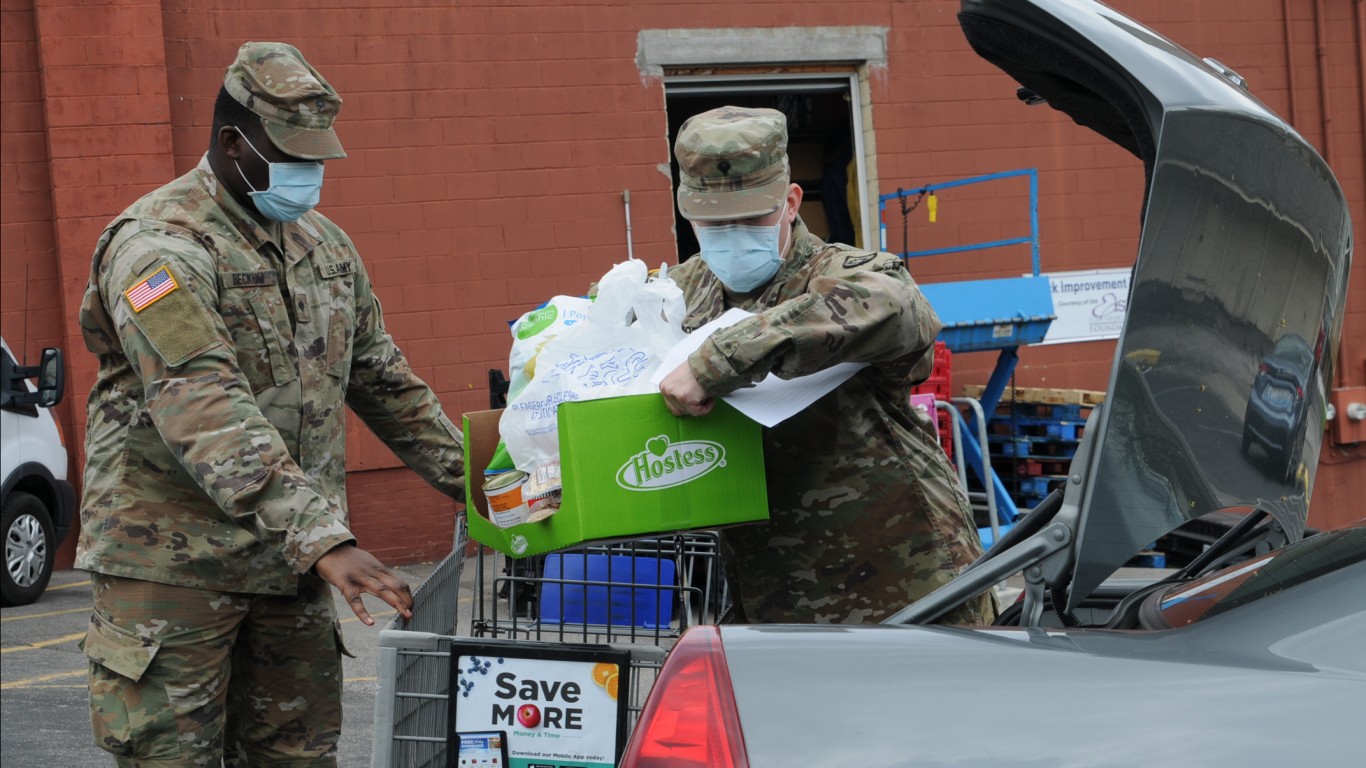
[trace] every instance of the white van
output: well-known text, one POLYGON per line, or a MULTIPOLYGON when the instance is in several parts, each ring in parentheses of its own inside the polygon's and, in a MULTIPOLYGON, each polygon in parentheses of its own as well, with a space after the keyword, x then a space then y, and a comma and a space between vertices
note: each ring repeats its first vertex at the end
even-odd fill
POLYGON ((4 534, 4 569, 0 573, 0 606, 22 605, 34 602, 43 594, 52 573, 55 553, 72 527, 75 505, 74 487, 67 481, 67 454, 58 427, 48 409, 60 402, 65 385, 61 349, 45 348, 38 366, 24 366, 17 362, 8 346, 0 339, 0 440, 0 471, 3 477, 0 529, 4 534), (36 388, 29 380, 37 376, 36 388))

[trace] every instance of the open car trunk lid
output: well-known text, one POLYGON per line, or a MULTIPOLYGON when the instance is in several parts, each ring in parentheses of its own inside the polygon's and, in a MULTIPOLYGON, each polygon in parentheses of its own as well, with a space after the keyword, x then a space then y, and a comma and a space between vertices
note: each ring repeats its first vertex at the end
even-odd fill
POLYGON ((1236 74, 1205 60, 1099 3, 1082 0, 963 0, 960 23, 973 49, 1020 82, 1022 99, 1044 101, 1132 152, 1142 161, 1147 185, 1141 217, 1143 227, 1127 312, 1088 465, 1072 467, 1085 481, 1069 600, 1070 609, 1135 553, 1184 522, 1211 512, 1257 508, 1271 513, 1293 541, 1302 536, 1323 436, 1325 405, 1342 320, 1351 251, 1351 219, 1341 189, 1323 160, 1294 130, 1249 94, 1236 74))

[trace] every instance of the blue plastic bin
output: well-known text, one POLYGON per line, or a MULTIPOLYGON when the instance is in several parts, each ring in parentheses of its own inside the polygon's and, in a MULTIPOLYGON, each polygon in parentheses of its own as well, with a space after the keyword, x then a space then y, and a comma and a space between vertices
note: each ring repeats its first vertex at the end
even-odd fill
POLYGON ((584 623, 595 625, 635 626, 653 629, 666 628, 671 624, 675 567, 673 560, 640 556, 574 553, 546 555, 539 610, 541 622, 561 624, 584 623), (589 582, 583 584, 557 582, 589 582))
POLYGON ((920 284, 920 289, 934 308, 943 326, 938 338, 954 353, 1010 348, 1042 341, 1055 316, 1049 279, 1046 275, 943 283, 920 284))

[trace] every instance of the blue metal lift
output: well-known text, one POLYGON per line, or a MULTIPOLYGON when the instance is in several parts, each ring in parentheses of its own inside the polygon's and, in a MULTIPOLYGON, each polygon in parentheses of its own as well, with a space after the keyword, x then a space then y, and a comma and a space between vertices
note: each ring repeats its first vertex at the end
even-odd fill
MULTIPOLYGON (((998 351, 997 363, 979 400, 985 415, 994 413, 1018 363, 1017 346, 1041 342, 1055 316, 1048 277, 1040 276, 1037 169, 1022 169, 933 184, 879 196, 882 249, 887 250, 885 213, 889 202, 898 202, 903 213, 908 212, 903 201, 908 197, 930 195, 939 190, 1018 177, 1028 177, 1030 236, 897 254, 906 259, 1025 244, 1031 245, 1032 261, 1031 275, 1021 277, 919 285, 944 324, 939 337, 952 352, 998 351)), ((1019 511, 985 456, 986 447, 979 440, 974 418, 961 431, 960 445, 969 465, 994 498, 1001 533, 1017 519, 1019 511)), ((986 547, 995 541, 992 527, 979 530, 986 547)), ((954 419, 963 419, 955 408, 954 419)))

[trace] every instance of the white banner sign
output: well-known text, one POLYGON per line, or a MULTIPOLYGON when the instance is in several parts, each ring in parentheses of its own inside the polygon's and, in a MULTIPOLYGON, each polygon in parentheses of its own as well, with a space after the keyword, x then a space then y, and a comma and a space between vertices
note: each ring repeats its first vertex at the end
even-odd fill
POLYGON ((1127 308, 1131 269, 1115 269, 1052 273, 1044 275, 1049 278, 1056 319, 1052 322, 1042 344, 1117 339, 1123 329, 1127 308))

